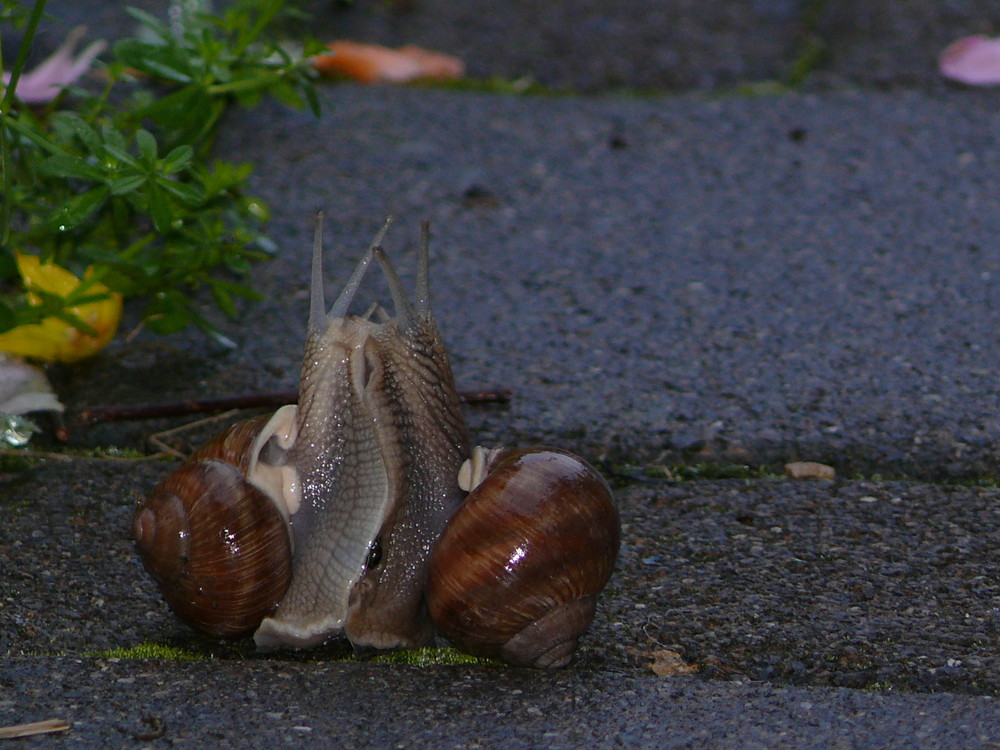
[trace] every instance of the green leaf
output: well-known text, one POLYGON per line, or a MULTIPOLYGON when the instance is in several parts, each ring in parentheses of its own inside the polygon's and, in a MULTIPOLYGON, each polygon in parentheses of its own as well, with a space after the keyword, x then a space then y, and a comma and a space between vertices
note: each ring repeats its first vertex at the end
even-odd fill
POLYGON ((71 137, 77 137, 91 154, 97 154, 101 147, 101 140, 96 130, 87 122, 75 112, 69 111, 62 111, 53 115, 52 121, 55 132, 60 133, 67 141, 71 137))
POLYGON ((125 152, 127 148, 127 142, 125 136, 117 129, 110 125, 104 125, 101 129, 101 134, 104 144, 110 145, 125 152))
POLYGON ((147 192, 147 209, 153 221, 154 225, 159 232, 164 233, 170 230, 175 217, 173 208, 168 198, 162 194, 156 182, 150 182, 146 184, 147 192))
POLYGON ((98 264, 105 267, 121 269, 128 269, 132 267, 131 263, 124 260, 116 253, 101 247, 95 247, 92 246, 80 248, 80 256, 91 264, 98 264))
POLYGON ((140 155, 147 164, 153 164, 157 158, 157 145, 155 137, 147 130, 140 128, 136 133, 136 141, 140 155))
POLYGON ((107 181, 112 195, 117 196, 125 195, 134 191, 141 186, 146 183, 147 179, 145 175, 137 175, 133 174, 107 181))
POLYGON ((192 321, 192 315, 187 298, 177 290, 172 289, 154 294, 144 316, 144 320, 148 328, 157 333, 164 334, 174 333, 183 329, 192 321))
POLYGON ((250 196, 244 196, 240 202, 240 208, 247 216, 252 217, 258 221, 265 223, 270 220, 270 211, 266 203, 256 197, 250 196))
POLYGON ((306 99, 310 110, 315 117, 320 117, 322 113, 321 103, 315 87, 311 81, 301 78, 298 82, 306 99))
POLYGON ((236 342, 226 336, 207 320, 203 317, 193 313, 191 322, 194 324, 214 341, 221 346, 228 349, 234 349, 238 346, 236 342))
POLYGON ((4 300, 0 298, 0 332, 9 330, 17 325, 17 316, 13 308, 4 300))
POLYGON ((175 148, 161 160, 160 168, 164 174, 174 174, 189 165, 194 156, 194 151, 192 147, 186 143, 175 148))
POLYGON ((0 279, 12 279, 18 277, 18 272, 15 257, 10 247, 2 247, 0 250, 0 279))
POLYGON ((264 300, 264 295, 260 292, 244 284, 226 280, 215 280, 214 284, 225 289, 228 294, 252 301, 257 302, 264 300))
POLYGON ((232 296, 223 283, 213 280, 210 284, 210 290, 219 308, 223 310, 230 318, 236 318, 238 314, 237 309, 234 303, 232 296))
POLYGON ((45 175, 53 177, 72 179, 103 180, 104 174, 101 169, 81 158, 67 154, 55 154, 43 160, 38 166, 39 171, 45 175))
POLYGON ((159 179, 157 182, 158 186, 183 202, 190 205, 195 206, 199 205, 205 201, 205 195, 204 190, 199 186, 168 179, 159 179))
POLYGON ((270 89, 269 93, 282 103, 294 109, 302 109, 305 103, 301 92, 292 85, 285 82, 276 82, 270 89))
MULTIPOLYGON (((237 103, 242 107, 249 109, 257 105, 263 97, 263 89, 257 87, 236 91, 235 95, 237 103)), ((283 102, 273 89, 272 94, 283 103, 288 104, 284 100, 283 102)))
POLYGON ((170 42, 170 31, 167 25, 151 14, 141 9, 130 6, 126 8, 126 12, 144 26, 151 31, 164 42, 170 42))
MULTIPOLYGON (((250 265, 248 259, 242 256, 236 256, 229 254, 224 259, 225 266, 235 273, 242 275, 247 275, 250 270, 250 265)), ((246 288, 254 294, 259 294, 254 290, 246 288)))
POLYGON ((108 144, 106 143, 104 147, 105 152, 115 160, 120 163, 124 164, 135 169, 141 169, 142 165, 130 154, 124 148, 114 144, 108 144))
POLYGON ((171 93, 138 110, 136 115, 156 121, 160 127, 169 131, 183 132, 197 130, 204 119, 211 115, 214 105, 212 99, 201 87, 187 86, 171 93))
POLYGON ((64 309, 54 313, 54 317, 59 319, 71 326, 90 336, 97 337, 99 332, 77 315, 72 312, 68 309, 64 309))
POLYGON ((46 227, 52 231, 64 232, 75 228, 84 222, 100 208, 106 200, 109 192, 107 187, 102 185, 70 199, 53 211, 46 222, 46 227))
POLYGON ((188 61, 182 56, 186 51, 176 49, 171 45, 154 45, 127 38, 116 43, 113 49, 115 57, 125 65, 153 76, 177 83, 187 84, 193 81, 188 61))

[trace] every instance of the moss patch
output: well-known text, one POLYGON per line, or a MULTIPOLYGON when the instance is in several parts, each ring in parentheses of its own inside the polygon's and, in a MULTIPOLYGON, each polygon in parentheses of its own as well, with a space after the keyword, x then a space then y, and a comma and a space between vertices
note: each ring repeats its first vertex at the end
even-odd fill
POLYGON ((352 660, 391 664, 403 664, 421 666, 450 665, 467 665, 502 666, 501 662, 494 660, 470 655, 459 651, 453 648, 432 648, 428 647, 412 650, 403 650, 377 654, 372 657, 352 657, 352 660))
MULTIPOLYGON (((316 659, 317 654, 306 651, 297 655, 306 657, 307 661, 350 662, 364 662, 386 664, 400 664, 420 666, 459 665, 502 666, 501 662, 463 653, 453 648, 429 648, 376 653, 372 655, 364 655, 327 653, 325 658, 316 659)), ((142 643, 134 646, 87 653, 89 657, 109 659, 130 659, 184 661, 211 661, 220 658, 215 655, 167 643, 142 643)), ((244 659, 251 655, 243 654, 239 658, 244 659)))
POLYGON ((184 648, 162 643, 144 643, 130 647, 113 649, 106 651, 88 654, 89 656, 112 659, 136 659, 186 661, 204 661, 210 658, 184 648))

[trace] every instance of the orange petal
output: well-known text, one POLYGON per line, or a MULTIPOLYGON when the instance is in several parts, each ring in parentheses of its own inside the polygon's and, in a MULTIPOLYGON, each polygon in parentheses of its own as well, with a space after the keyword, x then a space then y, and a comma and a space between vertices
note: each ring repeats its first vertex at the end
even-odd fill
POLYGON ((323 74, 342 74, 364 83, 372 83, 380 81, 400 82, 410 80, 419 75, 420 67, 416 62, 398 52, 382 46, 365 44, 348 41, 336 41, 327 45, 333 54, 317 56, 314 60, 314 66, 323 74))
POLYGON ((313 57, 313 66, 325 75, 345 75, 364 83, 386 82, 400 83, 422 78, 434 78, 443 79, 460 77, 465 70, 461 60, 451 56, 410 46, 395 50, 382 46, 342 40, 329 43, 327 47, 333 53, 313 57))
POLYGON ((399 52, 406 55, 420 64, 423 70, 421 77, 446 80, 459 78, 463 76, 465 71, 464 63, 461 59, 447 54, 410 45, 399 47, 399 52))

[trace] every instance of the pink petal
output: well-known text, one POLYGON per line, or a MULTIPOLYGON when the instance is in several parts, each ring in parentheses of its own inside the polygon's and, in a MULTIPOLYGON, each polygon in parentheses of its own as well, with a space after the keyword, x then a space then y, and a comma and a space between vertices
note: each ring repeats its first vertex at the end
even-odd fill
MULTIPOLYGON (((107 45, 102 41, 93 42, 77 56, 73 57, 76 47, 85 32, 85 27, 77 27, 69 34, 64 42, 53 54, 32 70, 22 75, 18 82, 16 93, 20 100, 29 104, 38 104, 48 102, 57 96, 62 88, 74 82, 88 70, 96 56, 104 50, 107 45)), ((2 78, 5 85, 9 83, 10 75, 6 72, 2 78)))
POLYGON ((975 35, 960 39, 948 46, 939 56, 939 70, 942 75, 950 79, 972 85, 983 85, 1000 84, 1000 39, 993 39, 980 35, 975 35))

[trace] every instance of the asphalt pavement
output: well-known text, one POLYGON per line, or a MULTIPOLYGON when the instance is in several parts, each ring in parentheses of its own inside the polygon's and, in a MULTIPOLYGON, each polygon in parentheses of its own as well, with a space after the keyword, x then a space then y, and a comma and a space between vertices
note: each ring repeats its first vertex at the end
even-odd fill
MULTIPOLYGON (((221 325, 239 348, 227 351, 195 333, 117 340, 99 358, 50 372, 71 413, 87 405, 166 401, 295 387, 308 306, 306 286, 313 212, 326 211, 328 291, 334 292, 387 213, 397 218, 385 245, 410 279, 419 220, 433 223, 433 302, 461 389, 510 389, 510 404, 466 408, 476 442, 559 444, 595 461, 614 484, 624 530, 621 560, 574 666, 555 674, 486 666, 354 662, 335 646, 306 654, 258 656, 246 642, 226 645, 195 635, 175 621, 140 568, 127 533, 133 504, 173 467, 167 462, 57 456, 5 464, 0 483, 0 726, 61 717, 70 731, 24 744, 335 744, 348 747, 995 747, 1000 741, 1000 552, 997 476, 1000 258, 1000 91, 957 88, 937 78, 933 57, 953 37, 1000 28, 993 4, 916 2, 873 10, 868 3, 646 3, 462 4, 429 2, 313 5, 318 34, 436 47, 465 57, 477 89, 328 85, 321 119, 272 103, 228 116, 216 145, 221 156, 254 161, 253 190, 271 205, 279 256, 255 270, 266 300, 221 325), (819 460, 836 468, 835 480, 792 481, 780 469, 791 460, 819 460), (664 651, 676 653, 689 673, 658 676, 647 666, 664 651), (548 87, 547 94, 500 94, 490 76, 548 87), (775 86, 812 56, 813 66, 799 87, 775 86), (130 658, 152 644, 156 658, 130 658)), ((152 420, 71 429, 71 447, 152 450, 149 436, 181 422, 152 420)), ((93 4, 91 27, 125 29, 128 23, 113 4, 93 4)), ((53 3, 52 15, 87 15, 84 3, 53 3)), ((377 281, 365 287, 367 298, 386 298, 377 281)))

